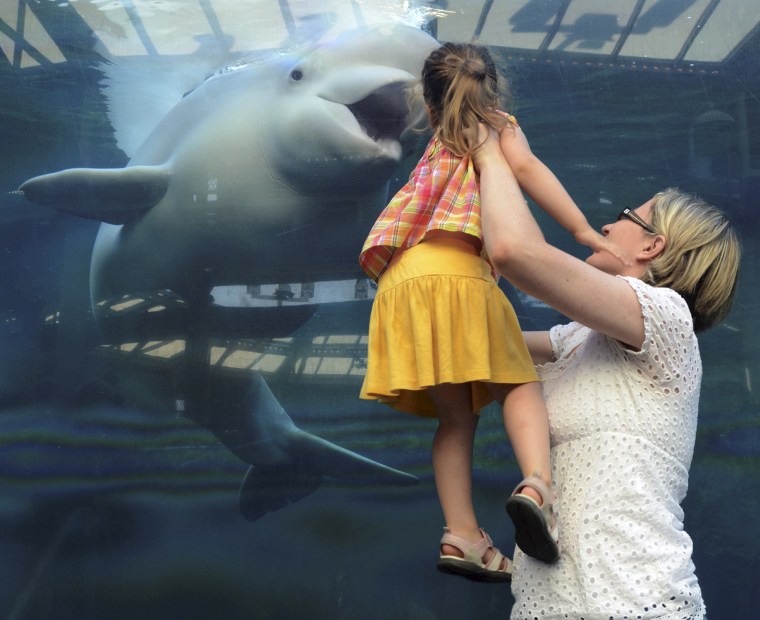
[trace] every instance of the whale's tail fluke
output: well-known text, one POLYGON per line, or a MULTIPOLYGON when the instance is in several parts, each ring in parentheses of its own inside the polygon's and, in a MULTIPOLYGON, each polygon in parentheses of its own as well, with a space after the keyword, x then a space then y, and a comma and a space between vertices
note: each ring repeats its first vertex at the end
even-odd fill
MULTIPOLYGON (((197 422, 211 430, 224 445, 250 466, 240 487, 239 504, 242 515, 251 521, 296 502, 314 492, 326 478, 365 485, 370 484, 403 486, 418 483, 416 477, 373 460, 298 428, 277 399, 261 374, 256 372, 252 377, 244 394, 223 406, 217 402, 210 406, 215 416, 192 415, 197 422)), ((220 393, 230 394, 230 389, 219 389, 220 393)))
POLYGON ((402 486, 416 484, 419 480, 414 476, 372 460, 302 430, 295 428, 288 438, 288 458, 275 467, 269 466, 261 467, 251 466, 244 477, 239 494, 239 505, 241 513, 247 520, 254 521, 269 513, 296 502, 316 491, 323 481, 328 478, 350 482, 402 486))

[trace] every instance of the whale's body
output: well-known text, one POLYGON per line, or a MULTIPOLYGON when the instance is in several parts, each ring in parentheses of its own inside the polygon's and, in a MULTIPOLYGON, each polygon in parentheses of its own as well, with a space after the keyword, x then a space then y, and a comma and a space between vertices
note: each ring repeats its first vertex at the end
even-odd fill
POLYGON ((68 169, 27 180, 19 189, 30 201, 101 222, 90 261, 90 295, 95 316, 104 327, 111 300, 170 292, 184 312, 179 323, 186 329, 187 390, 195 393, 185 413, 215 434, 232 451, 251 466, 241 489, 241 511, 252 520, 311 493, 325 477, 366 479, 403 485, 415 478, 365 458, 296 428, 259 374, 244 388, 245 396, 235 401, 228 398, 229 389, 194 373, 207 373, 208 345, 214 334, 209 322, 208 292, 218 285, 318 281, 359 276, 356 258, 363 240, 356 231, 366 231, 387 201, 388 181, 405 153, 407 138, 417 143, 407 90, 418 80, 422 62, 438 42, 426 34, 408 26, 394 25, 355 30, 307 52, 281 56, 217 73, 188 93, 168 112, 122 169, 68 169))

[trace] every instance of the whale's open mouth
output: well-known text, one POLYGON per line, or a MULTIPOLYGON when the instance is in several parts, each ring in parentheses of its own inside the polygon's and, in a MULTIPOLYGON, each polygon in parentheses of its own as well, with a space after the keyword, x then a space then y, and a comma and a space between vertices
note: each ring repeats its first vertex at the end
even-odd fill
POLYGON ((354 116, 362 130, 370 138, 378 144, 386 144, 391 141, 398 144, 402 134, 409 124, 410 120, 410 114, 407 93, 408 83, 396 82, 382 87, 374 91, 364 98, 352 104, 346 106, 354 116))

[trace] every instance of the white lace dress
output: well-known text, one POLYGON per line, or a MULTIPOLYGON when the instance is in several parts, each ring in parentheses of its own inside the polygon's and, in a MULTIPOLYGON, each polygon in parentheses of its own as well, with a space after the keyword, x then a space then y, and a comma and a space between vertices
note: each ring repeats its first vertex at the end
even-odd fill
POLYGON ((515 550, 512 619, 631 620, 650 619, 695 620, 704 618, 704 607, 692 560, 692 541, 683 529, 681 502, 685 496, 696 431, 701 369, 701 360, 689 310, 684 300, 670 289, 654 288, 634 278, 625 278, 637 293, 644 316, 645 340, 640 352, 629 351, 618 342, 576 323, 552 328, 551 337, 556 361, 539 367, 550 418, 554 483, 558 496, 561 557, 556 565, 544 565, 515 550))

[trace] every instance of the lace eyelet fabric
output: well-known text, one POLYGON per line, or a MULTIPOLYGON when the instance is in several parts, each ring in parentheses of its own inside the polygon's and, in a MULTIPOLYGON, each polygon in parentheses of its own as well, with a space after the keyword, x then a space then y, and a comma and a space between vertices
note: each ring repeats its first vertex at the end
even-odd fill
POLYGON ((550 333, 556 361, 539 368, 550 418, 552 448, 553 482, 559 498, 555 506, 558 516, 561 556, 555 565, 546 565, 527 557, 516 548, 512 587, 515 598, 512 619, 633 620, 699 620, 705 617, 704 606, 692 559, 692 541, 683 528, 683 513, 680 505, 685 496, 696 433, 701 361, 688 307, 680 296, 668 289, 651 287, 634 278, 626 278, 638 296, 644 318, 645 338, 641 351, 632 351, 613 340, 576 323, 555 327, 550 333))

